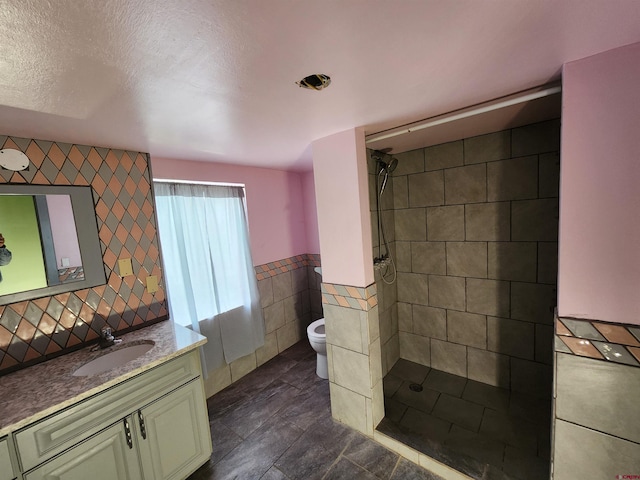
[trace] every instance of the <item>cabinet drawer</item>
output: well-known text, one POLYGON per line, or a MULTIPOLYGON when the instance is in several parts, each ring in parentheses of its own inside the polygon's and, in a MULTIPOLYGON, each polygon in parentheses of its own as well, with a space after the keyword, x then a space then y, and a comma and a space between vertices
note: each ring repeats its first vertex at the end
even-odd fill
POLYGON ((128 446, 125 431, 121 421, 86 440, 57 457, 24 474, 24 480, 66 480, 74 479, 111 480, 141 480, 142 477, 136 451, 128 446))
POLYGON ((199 355, 197 349, 140 374, 25 428, 15 434, 22 471, 26 471, 101 430, 139 407, 173 390, 201 374, 199 355))
POLYGON ((0 480, 12 480, 15 476, 13 470, 9 453, 7 437, 3 437, 5 438, 0 439, 0 480))

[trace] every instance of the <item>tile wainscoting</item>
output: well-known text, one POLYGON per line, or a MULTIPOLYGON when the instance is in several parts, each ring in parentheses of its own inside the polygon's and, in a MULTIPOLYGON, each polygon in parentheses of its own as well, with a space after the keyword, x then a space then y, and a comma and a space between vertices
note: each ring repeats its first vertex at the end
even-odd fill
POLYGON ((316 254, 303 254, 256 266, 255 269, 265 326, 265 344, 253 353, 209 373, 209 377, 205 382, 206 396, 210 397, 238 380, 306 337, 306 327, 314 320, 323 317, 320 289, 320 276, 313 270, 320 265, 320 256, 316 254))
POLYGON ((327 347, 332 417, 371 437, 375 428, 384 416, 384 402, 382 382, 382 357, 376 288, 375 284, 362 287, 322 283, 322 298, 327 339, 327 347))
POLYGON ((591 320, 556 318, 554 403, 553 480, 567 480, 577 478, 600 479, 633 478, 628 475, 640 475, 640 410, 637 405, 637 400, 640 396, 640 365, 637 360, 640 330, 637 326, 600 322, 591 320))

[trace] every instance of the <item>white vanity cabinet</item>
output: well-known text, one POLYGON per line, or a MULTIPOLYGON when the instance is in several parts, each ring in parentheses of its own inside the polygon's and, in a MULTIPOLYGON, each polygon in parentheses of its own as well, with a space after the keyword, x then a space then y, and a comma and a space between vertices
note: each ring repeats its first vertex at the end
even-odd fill
POLYGON ((127 380, 14 433, 15 442, 24 480, 137 480, 184 479, 209 459, 211 452, 210 430, 203 388, 198 350, 194 350, 127 380))

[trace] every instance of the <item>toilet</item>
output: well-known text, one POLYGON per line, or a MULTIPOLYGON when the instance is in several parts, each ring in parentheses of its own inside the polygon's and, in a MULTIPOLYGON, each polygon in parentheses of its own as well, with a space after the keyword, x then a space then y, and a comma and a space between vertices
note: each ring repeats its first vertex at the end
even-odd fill
POLYGON ((310 324, 307 329, 307 333, 311 346, 317 353, 317 361, 316 374, 323 379, 328 379, 328 370, 325 328, 325 322, 324 317, 315 321, 310 324))

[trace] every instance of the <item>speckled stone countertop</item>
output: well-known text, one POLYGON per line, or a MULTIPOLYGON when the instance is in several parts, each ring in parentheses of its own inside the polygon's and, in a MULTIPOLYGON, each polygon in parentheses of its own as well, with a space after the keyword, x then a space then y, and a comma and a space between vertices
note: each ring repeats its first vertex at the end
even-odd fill
POLYGON ((88 397, 196 348, 206 342, 206 338, 186 328, 177 325, 168 320, 121 336, 122 342, 108 348, 92 351, 95 347, 88 347, 12 373, 0 378, 0 437, 88 397), (73 372, 86 363, 109 352, 133 345, 151 342, 155 344, 148 352, 120 367, 92 376, 74 376, 73 372))

